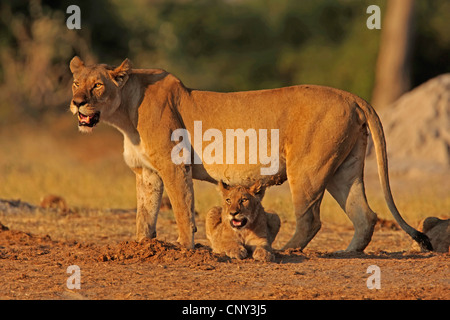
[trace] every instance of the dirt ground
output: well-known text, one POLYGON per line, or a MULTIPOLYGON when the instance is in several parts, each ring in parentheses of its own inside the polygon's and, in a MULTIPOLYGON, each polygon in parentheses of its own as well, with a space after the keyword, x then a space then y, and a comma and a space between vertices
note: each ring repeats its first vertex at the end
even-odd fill
MULTIPOLYGON (((353 234, 352 228, 325 223, 317 235, 303 252, 296 250, 276 251, 276 261, 268 263, 257 262, 252 259, 239 261, 212 253, 205 236, 203 219, 197 219, 196 250, 189 250, 178 247, 175 243, 177 229, 171 212, 162 212, 158 222, 158 239, 146 240, 140 243, 133 241, 135 216, 134 210, 121 210, 106 212, 85 212, 81 210, 62 213, 54 210, 32 209, 13 203, 15 210, 0 210, 0 299, 241 299, 281 300, 288 299, 450 299, 449 253, 423 253, 416 249, 407 235, 390 223, 377 225, 373 239, 364 254, 336 253, 345 248, 353 234), (67 280, 74 274, 67 272, 67 268, 73 265, 79 266, 80 289, 68 288, 67 280), (375 273, 368 273, 368 268, 373 265, 379 267, 379 289, 369 289, 367 284, 374 284, 375 273)), ((285 222, 274 244, 275 249, 286 242, 294 230, 292 224, 285 222)))

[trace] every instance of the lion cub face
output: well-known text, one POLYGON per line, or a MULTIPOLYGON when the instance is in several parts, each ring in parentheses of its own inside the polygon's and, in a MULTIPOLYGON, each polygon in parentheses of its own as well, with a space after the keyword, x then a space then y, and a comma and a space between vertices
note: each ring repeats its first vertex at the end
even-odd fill
POLYGON ((219 188, 222 193, 224 201, 223 205, 222 216, 222 221, 229 221, 230 226, 235 230, 243 229, 249 227, 256 219, 259 212, 258 207, 260 207, 262 198, 263 198, 265 189, 264 189, 259 182, 249 188, 241 186, 235 186, 231 187, 221 181, 219 183, 219 188))
POLYGON ((70 109, 73 114, 78 116, 78 126, 80 131, 85 132, 91 132, 100 119, 110 119, 121 103, 120 90, 128 79, 128 75, 131 70, 131 63, 127 58, 118 68, 113 68, 106 65, 102 65, 86 66, 80 58, 76 56, 70 61, 70 69, 73 74, 73 83, 72 87, 73 97, 71 102, 70 109))

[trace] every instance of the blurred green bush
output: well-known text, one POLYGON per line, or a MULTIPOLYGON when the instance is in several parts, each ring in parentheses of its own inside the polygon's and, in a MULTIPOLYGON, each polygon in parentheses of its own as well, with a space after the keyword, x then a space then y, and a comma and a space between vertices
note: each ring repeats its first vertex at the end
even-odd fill
MULTIPOLYGON (((189 87, 209 90, 228 91, 270 88, 305 83, 328 85, 350 91, 369 100, 373 86, 375 65, 381 31, 366 29, 366 7, 375 3, 384 11, 386 0, 299 1, 291 0, 208 0, 131 1, 109 0, 58 1, 21 0, 0 4, 0 124, 16 121, 25 115, 38 120, 47 113, 67 112, 71 94, 70 90, 71 76, 67 65, 76 53, 89 63, 100 62, 116 65, 128 56, 138 68, 161 67, 175 74, 189 87), (66 7, 76 3, 81 9, 81 30, 67 30, 66 25, 66 7)), ((450 34, 448 24, 450 20, 450 4, 448 0, 417 1, 415 46, 413 52, 412 82, 414 87, 435 75, 450 71, 450 34)))

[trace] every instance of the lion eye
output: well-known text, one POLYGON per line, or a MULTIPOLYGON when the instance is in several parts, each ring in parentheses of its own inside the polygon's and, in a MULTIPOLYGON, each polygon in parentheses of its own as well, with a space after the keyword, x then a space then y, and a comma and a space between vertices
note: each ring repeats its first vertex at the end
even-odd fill
POLYGON ((247 198, 243 198, 242 201, 243 202, 247 202, 249 200, 247 198))
POLYGON ((95 89, 97 89, 103 86, 103 84, 101 83, 96 83, 94 86, 95 89))
POLYGON ((75 87, 79 87, 79 82, 75 81, 74 80, 73 84, 75 87))
POLYGON ((227 204, 231 204, 231 198, 230 200, 229 198, 225 200, 227 204))

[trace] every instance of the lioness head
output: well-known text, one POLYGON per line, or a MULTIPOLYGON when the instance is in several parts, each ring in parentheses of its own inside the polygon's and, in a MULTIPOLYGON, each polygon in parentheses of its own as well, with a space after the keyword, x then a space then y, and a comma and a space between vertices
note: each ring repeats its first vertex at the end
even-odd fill
POLYGON ((70 63, 70 69, 73 74, 73 84, 72 86, 73 96, 70 107, 71 112, 78 115, 78 126, 80 131, 85 132, 91 132, 93 128, 102 118, 109 119, 119 106, 121 102, 121 88, 125 85, 131 70, 131 62, 126 58, 119 67, 115 68, 103 64, 90 66, 86 66, 79 57, 75 56, 70 63))
POLYGON ((241 229, 251 225, 253 221, 255 221, 260 210, 258 210, 261 205, 261 201, 264 195, 265 189, 259 181, 249 188, 238 185, 239 186, 230 186, 221 181, 219 183, 219 188, 222 193, 224 201, 223 206, 222 215, 224 221, 228 221, 233 229, 241 229))

